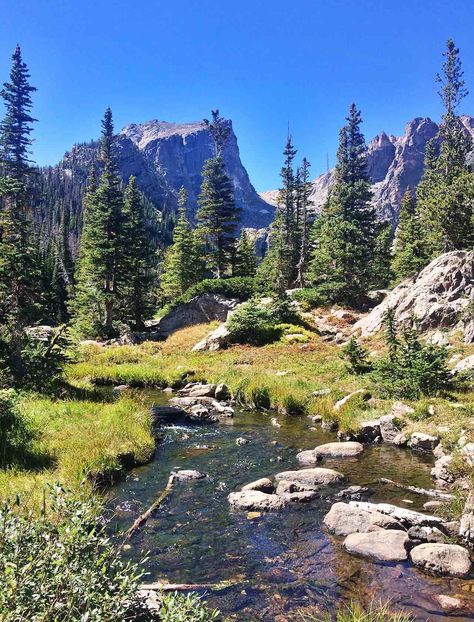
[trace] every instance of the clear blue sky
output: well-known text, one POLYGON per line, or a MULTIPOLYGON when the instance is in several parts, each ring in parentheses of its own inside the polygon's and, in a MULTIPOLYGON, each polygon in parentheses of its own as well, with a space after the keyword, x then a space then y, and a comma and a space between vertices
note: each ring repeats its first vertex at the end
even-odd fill
POLYGON ((370 138, 381 130, 399 135, 407 121, 416 116, 440 117, 440 110, 434 80, 446 40, 450 35, 461 49, 467 84, 473 92, 465 102, 464 111, 474 114, 474 0, 283 0, 3 0, 0 12, 0 81, 7 79, 11 52, 18 41, 31 71, 33 84, 37 86, 34 114, 39 120, 35 134, 34 157, 39 164, 56 163, 71 144, 98 136, 101 117, 106 106, 112 106, 117 129, 128 123, 150 120, 190 121, 208 116, 211 108, 218 107, 224 116, 232 118, 239 141, 242 159, 257 190, 277 187, 282 149, 289 121, 299 156, 308 155, 314 176, 326 168, 326 152, 333 165, 339 127, 343 124, 349 103, 354 100, 363 112, 365 135, 370 138))

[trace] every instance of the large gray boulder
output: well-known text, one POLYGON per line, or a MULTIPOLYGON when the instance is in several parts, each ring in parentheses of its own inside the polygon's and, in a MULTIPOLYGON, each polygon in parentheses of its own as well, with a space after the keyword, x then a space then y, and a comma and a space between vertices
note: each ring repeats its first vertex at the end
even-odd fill
POLYGON ((330 532, 339 536, 346 536, 352 533, 366 533, 383 529, 402 529, 400 523, 394 519, 378 512, 370 512, 350 505, 342 502, 334 503, 324 518, 323 522, 330 532))
POLYGON ((154 324, 153 329, 154 333, 166 337, 179 329, 193 325, 207 323, 217 320, 221 322, 225 322, 229 313, 234 310, 239 301, 232 299, 228 299, 216 294, 206 293, 195 297, 188 302, 177 307, 161 318, 154 324))
POLYGON ((407 547, 409 543, 409 539, 406 532, 397 530, 383 530, 364 533, 353 533, 347 536, 343 544, 344 547, 349 553, 366 557, 377 561, 394 562, 403 561, 408 558, 407 547))
POLYGON ((275 487, 272 481, 268 478, 264 477, 254 481, 247 484, 242 487, 242 491, 249 491, 253 490, 269 494, 273 493, 275 491, 275 487))
POLYGON ((445 575, 457 577, 464 577, 469 574, 471 567, 471 563, 469 554, 467 550, 459 545, 436 543, 427 543, 414 547, 410 554, 413 563, 427 572, 439 575, 445 575))
POLYGON ((192 351, 216 351, 225 348, 229 343, 230 332, 225 323, 223 323, 192 347, 192 351))
POLYGON ((347 441, 345 442, 332 442, 321 445, 315 448, 314 453, 316 458, 337 458, 358 457, 364 450, 362 443, 351 441, 347 441))
POLYGON ((391 504, 383 503, 374 503, 358 501, 350 501, 349 503, 351 506, 365 510, 369 512, 378 512, 391 517, 401 523, 407 529, 413 526, 438 526, 442 524, 443 520, 438 517, 429 515, 399 507, 391 504))
POLYGON ((277 511, 283 509, 287 503, 284 497, 273 494, 269 494, 255 490, 243 490, 237 492, 229 493, 228 498, 229 504, 234 508, 247 511, 277 511))
POLYGON ((287 471, 276 474, 274 478, 278 481, 302 482, 316 486, 319 485, 333 485, 342 482, 345 478, 343 474, 332 469, 322 468, 317 467, 315 468, 311 468, 292 471, 287 471))
POLYGON ((395 312, 395 320, 401 325, 409 325, 413 317, 417 318, 419 328, 423 331, 433 330, 441 327, 446 328, 453 328, 459 324, 462 313, 474 297, 474 251, 452 251, 436 258, 416 276, 403 282, 392 290, 380 305, 374 308, 369 314, 354 325, 354 332, 358 332, 363 336, 371 335, 380 330, 384 314, 389 308, 393 308, 395 312))

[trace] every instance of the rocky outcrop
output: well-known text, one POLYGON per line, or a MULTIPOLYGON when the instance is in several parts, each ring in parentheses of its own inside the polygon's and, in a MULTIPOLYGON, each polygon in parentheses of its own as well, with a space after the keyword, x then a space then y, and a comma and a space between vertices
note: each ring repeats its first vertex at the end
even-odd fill
POLYGON ((226 321, 228 314, 236 308, 238 301, 234 299, 228 299, 216 294, 205 293, 195 297, 188 302, 180 305, 161 318, 151 327, 153 332, 164 338, 176 331, 182 328, 197 324, 206 323, 217 320, 222 322, 226 321))
POLYGON ((411 559, 415 566, 419 567, 429 573, 440 575, 447 575, 455 577, 464 577, 469 574, 471 567, 470 557, 468 551, 462 547, 458 545, 438 543, 425 543, 413 548, 410 554, 411 559))
POLYGON ((407 325, 416 317, 420 331, 427 331, 442 328, 462 327, 462 313, 474 298, 474 251, 453 251, 437 257, 415 277, 405 281, 393 289, 382 302, 365 317, 354 324, 354 331, 364 336, 372 335, 381 329, 383 317, 388 308, 395 310, 395 320, 401 325, 407 325))

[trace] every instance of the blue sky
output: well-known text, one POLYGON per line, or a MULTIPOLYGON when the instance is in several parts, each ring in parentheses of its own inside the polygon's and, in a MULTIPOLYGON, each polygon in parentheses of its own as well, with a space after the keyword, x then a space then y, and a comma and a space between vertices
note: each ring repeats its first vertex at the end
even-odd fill
POLYGON ((190 121, 208 116, 211 108, 218 107, 223 115, 232 119, 238 137, 242 159, 257 190, 277 187, 283 146, 289 122, 299 156, 311 159, 313 176, 326 169, 326 153, 334 164, 338 133, 351 100, 356 102, 363 112, 365 134, 369 139, 381 130, 400 135, 406 122, 416 116, 430 116, 436 120, 441 112, 434 81, 446 40, 450 35, 461 49, 466 81, 473 93, 464 101, 464 112, 474 113, 474 0, 295 0, 291 2, 279 0, 172 0, 3 0, 0 12, 0 81, 7 79, 12 49, 18 41, 31 71, 33 84, 37 86, 34 114, 39 120, 35 134, 34 157, 39 164, 55 163, 73 143, 97 137, 104 108, 111 105, 118 129, 127 123, 151 120, 190 121))

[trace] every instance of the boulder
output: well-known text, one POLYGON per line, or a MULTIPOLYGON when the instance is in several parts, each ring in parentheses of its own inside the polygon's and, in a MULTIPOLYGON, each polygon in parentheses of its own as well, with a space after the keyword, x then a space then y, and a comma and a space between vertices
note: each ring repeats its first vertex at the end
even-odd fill
POLYGON ((324 518, 323 522, 330 532, 339 536, 346 536, 352 533, 365 533, 375 531, 382 529, 396 529, 401 530, 402 528, 399 522, 389 517, 378 512, 369 512, 342 502, 336 502, 331 508, 324 518))
POLYGON ((321 397, 329 395, 331 393, 331 389, 329 388, 322 388, 324 389, 319 389, 312 392, 312 396, 317 397, 321 397))
POLYGON ((391 442, 395 445, 401 447, 405 447, 408 443, 408 437, 403 433, 399 433, 399 434, 395 436, 391 442))
POLYGON ((207 477, 207 475, 203 473, 196 470, 186 469, 180 469, 180 470, 173 472, 175 479, 181 481, 186 481, 202 479, 207 477))
POLYGON ((298 461, 301 466, 309 466, 317 464, 322 458, 317 455, 314 450, 305 450, 300 452, 296 456, 298 461))
POLYGON ((366 336, 376 333, 381 329, 384 313, 390 308, 394 309, 396 322, 401 326, 410 326, 414 316, 420 330, 427 331, 443 328, 455 328, 463 311, 469 304, 473 294, 474 282, 474 252, 458 250, 446 253, 436 258, 417 275, 404 281, 390 292, 385 299, 366 316, 354 325, 354 331, 366 336))
POLYGON ((469 574, 471 567, 471 563, 469 554, 467 550, 459 545, 436 543, 424 543, 413 548, 410 554, 413 564, 427 572, 438 575, 444 575, 456 577, 464 577, 469 574))
POLYGON ((215 415, 212 414, 209 408, 202 404, 195 404, 188 410, 186 414, 186 418, 189 422, 197 424, 212 424, 217 423, 218 419, 215 415))
POLYGON ((300 492, 286 493, 281 496, 287 501, 293 503, 307 503, 312 501, 320 496, 319 492, 315 491, 298 491, 300 492))
POLYGON ((249 511, 277 511, 283 509, 287 503, 283 497, 273 494, 269 494, 255 490, 249 490, 245 491, 242 491, 230 493, 228 497, 229 504, 234 508, 249 511))
POLYGON ((192 325, 208 323, 217 320, 221 322, 225 322, 229 313, 235 309, 239 302, 234 299, 228 299, 216 294, 209 293, 205 293, 193 298, 188 302, 178 306, 158 320, 153 326, 154 332, 166 337, 178 330, 192 325))
POLYGON ((346 498, 356 500, 361 500, 362 496, 369 492, 369 488, 357 485, 353 485, 339 492, 336 496, 336 498, 346 498))
POLYGON ((324 486, 337 484, 341 482, 345 479, 345 476, 341 473, 332 469, 316 467, 294 471, 287 471, 276 474, 275 478, 278 482, 283 480, 297 482, 307 483, 315 486, 320 485, 324 486))
POLYGON ((460 360, 455 366, 452 371, 452 374, 455 375, 462 374, 468 376, 474 374, 474 354, 460 360))
POLYGON ((375 511, 390 516, 401 523, 405 528, 409 528, 413 526, 440 526, 443 522, 441 518, 434 516, 424 514, 386 503, 375 503, 356 501, 350 501, 349 505, 371 512, 375 511))
POLYGON ((439 485, 445 486, 454 482, 455 477, 450 470, 450 466, 453 459, 451 455, 447 455, 441 457, 437 459, 434 466, 431 470, 431 476, 436 480, 439 485))
POLYGON ((445 543, 446 537, 437 527, 419 526, 413 526, 407 532, 410 539, 416 541, 420 542, 437 543, 445 543))
POLYGON ((244 491, 248 491, 252 490, 266 493, 270 494, 275 491, 275 487, 272 481, 268 478, 264 477, 243 486, 241 490, 244 491))
POLYGON ((439 443, 439 438, 440 437, 419 432, 414 432, 411 436, 410 443, 412 451, 413 450, 428 452, 432 452, 439 443))
POLYGON ((377 561, 394 562, 404 561, 408 558, 407 548, 409 541, 406 532, 397 530, 380 530, 366 533, 353 533, 348 535, 343 544, 344 547, 349 553, 366 557, 377 561))
POLYGON ((190 383, 183 388, 178 391, 178 396, 199 397, 215 397, 216 385, 212 384, 190 383))
POLYGON ((440 330, 436 330, 429 336, 428 341, 430 344, 445 347, 449 345, 449 338, 446 332, 440 330))
POLYGON ((229 389, 227 385, 223 383, 219 383, 216 387, 214 396, 216 400, 221 401, 225 401, 230 399, 231 398, 231 394, 229 389))
POLYGON ((355 457, 361 454, 365 450, 362 444, 358 442, 346 441, 348 442, 332 442, 316 447, 313 452, 316 458, 338 458, 355 457))
POLYGON ((225 348, 229 343, 230 333, 225 324, 222 324, 211 332, 199 342, 193 346, 192 351, 216 351, 225 348))
POLYGON ((457 596, 452 596, 444 594, 435 595, 435 599, 443 611, 448 614, 455 614, 474 613, 474 600, 461 598, 457 596))
POLYGON ((465 444, 462 448, 461 453, 465 461, 470 467, 474 467, 474 443, 470 442, 465 444))
POLYGON ((400 401, 397 401, 393 403, 390 414, 394 417, 402 418, 411 414, 415 413, 414 408, 407 405, 400 401))
POLYGON ((381 416, 379 421, 380 427, 380 434, 384 442, 391 443, 399 436, 400 432, 399 426, 398 428, 395 422, 398 422, 398 417, 392 414, 381 416))
POLYGON ((240 437, 236 439, 236 445, 241 446, 245 445, 250 443, 251 442, 247 439, 242 437, 240 437))

